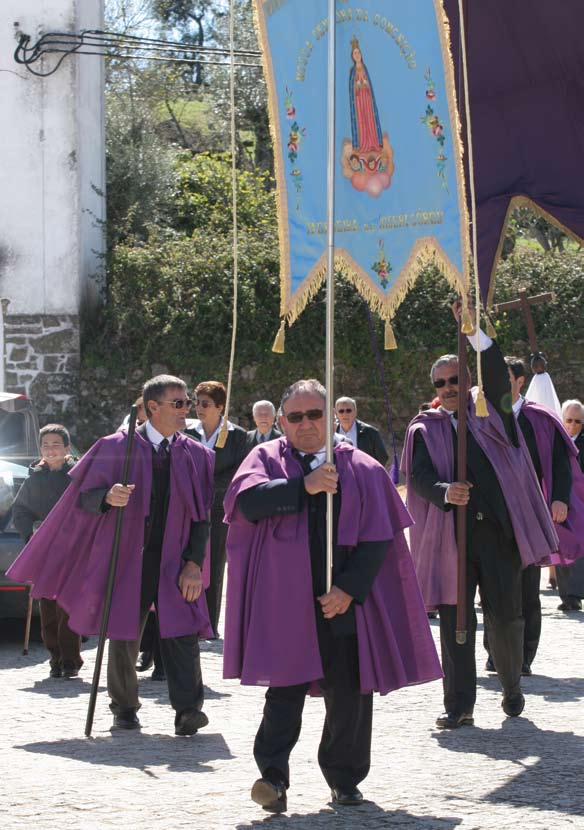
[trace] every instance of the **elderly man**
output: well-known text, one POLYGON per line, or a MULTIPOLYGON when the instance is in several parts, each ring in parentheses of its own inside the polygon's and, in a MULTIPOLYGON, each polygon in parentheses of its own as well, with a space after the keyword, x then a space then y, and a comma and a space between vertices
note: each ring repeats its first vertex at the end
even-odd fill
POLYGON ((338 420, 337 432, 359 449, 366 453, 377 461, 384 467, 388 460, 388 455, 379 432, 376 428, 357 419, 357 405, 355 400, 349 397, 339 397, 335 405, 335 414, 338 420))
POLYGON ((489 627, 490 645, 503 691, 502 708, 507 716, 520 716, 525 703, 520 684, 523 653, 523 631, 521 577, 522 567, 532 564, 548 564, 559 543, 524 443, 519 440, 515 418, 509 405, 510 389, 508 369, 496 343, 481 334, 482 364, 489 419, 478 418, 475 413, 476 388, 468 394, 468 446, 466 479, 457 481, 457 455, 458 361, 455 355, 441 356, 431 367, 431 380, 441 403, 438 409, 419 413, 407 430, 402 464, 407 476, 408 505, 415 523, 410 535, 412 553, 428 610, 439 607, 445 713, 436 720, 438 728, 453 728, 474 723, 473 712, 476 699, 476 672, 475 651, 476 619, 474 601, 477 585, 481 588, 484 618, 489 627), (467 605, 469 612, 467 641, 464 645, 456 643, 457 555, 453 506, 467 507, 467 605))
POLYGON ((325 463, 325 390, 315 379, 296 382, 284 392, 281 404, 282 438, 255 446, 237 472, 225 499, 226 519, 229 523, 228 544, 229 571, 224 666, 225 678, 240 677, 244 684, 267 686, 263 718, 254 743, 254 755, 261 775, 252 788, 251 798, 270 812, 286 811, 290 753, 298 740, 306 694, 311 691, 324 695, 326 717, 318 755, 319 766, 332 792, 332 802, 343 807, 362 803, 358 785, 369 772, 372 719, 372 691, 385 693, 405 685, 437 679, 440 669, 403 531, 412 522, 383 466, 347 442, 339 442, 334 449, 334 464, 325 463), (334 552, 332 588, 327 592, 326 567, 326 493, 333 493, 333 524, 334 552))
POLYGON ((282 433, 274 425, 276 415, 276 411, 273 403, 267 400, 260 400, 253 403, 252 414, 257 429, 248 431, 246 445, 248 450, 250 450, 259 443, 262 443, 280 437, 282 433))
POLYGON ((69 473, 72 484, 8 572, 12 579, 34 582, 33 595, 54 597, 69 615, 71 629, 87 635, 99 633, 117 510, 125 510, 108 630, 110 640, 107 681, 115 728, 127 730, 141 728, 136 713, 140 706, 136 668, 140 637, 152 602, 156 605, 159 621, 162 658, 168 681, 170 701, 175 711, 175 735, 192 735, 209 722, 202 710, 204 698, 198 639, 212 633, 202 586, 202 571, 209 535, 209 513, 212 501, 213 453, 181 433, 190 404, 185 382, 165 374, 147 381, 142 391, 147 420, 135 432, 129 485, 120 484, 127 440, 126 430, 101 438, 69 473))
MULTIPOLYGON (((558 589, 561 600, 558 610, 565 612, 581 611, 584 597, 584 560, 581 559, 566 567, 556 567, 556 576, 558 589)), ((564 401, 562 408, 562 418, 565 428, 578 452, 577 460, 582 471, 584 471, 584 434, 583 430, 584 418, 584 405, 577 399, 564 401)))

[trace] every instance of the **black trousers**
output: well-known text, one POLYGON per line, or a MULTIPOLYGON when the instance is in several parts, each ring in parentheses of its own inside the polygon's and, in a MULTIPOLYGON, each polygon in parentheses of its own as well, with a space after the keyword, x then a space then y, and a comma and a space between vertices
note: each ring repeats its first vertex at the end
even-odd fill
POLYGON ((216 636, 218 636, 218 626, 221 608, 226 555, 226 542, 228 526, 223 522, 224 514, 223 508, 212 507, 211 516, 210 545, 210 584, 206 591, 206 597, 211 625, 216 636))
POLYGON ((57 604, 56 600, 41 598, 40 603, 41 633, 44 644, 50 654, 50 662, 51 668, 73 667, 78 669, 84 664, 80 652, 81 637, 70 629, 68 623, 69 617, 63 609, 57 604))
MULTIPOLYGON (((541 634, 542 618, 540 591, 541 568, 532 565, 522 570, 522 610, 524 621, 523 662, 530 667, 536 655, 541 634)), ((486 651, 492 657, 489 645, 489 633, 486 623, 484 629, 483 643, 486 651)))
MULTIPOLYGON (((360 691, 357 639, 356 635, 335 638, 319 631, 324 677, 320 682, 325 704, 326 715, 318 753, 319 766, 329 786, 349 789, 354 787, 368 775, 370 764, 373 701, 371 693, 363 695, 360 691)), ((289 786, 289 757, 300 735, 302 715, 309 683, 285 687, 270 687, 266 692, 263 718, 254 743, 254 756, 261 775, 282 780, 289 786)))
MULTIPOLYGON (((110 708, 115 714, 127 714, 137 711, 140 707, 137 672, 135 667, 139 652, 141 637, 146 624, 152 603, 157 603, 158 581, 148 564, 149 558, 144 556, 145 565, 142 576, 140 617, 138 639, 130 641, 110 640, 108 656, 107 679, 108 693, 111 699, 110 708)), ((176 713, 175 723, 180 713, 188 709, 202 710, 204 696, 198 635, 194 634, 182 637, 160 639, 160 651, 168 685, 170 702, 176 713)))
POLYGON ((515 542, 506 538, 494 523, 485 519, 475 522, 469 534, 467 549, 467 607, 468 611, 467 640, 463 646, 456 643, 456 605, 442 605, 439 609, 445 711, 471 714, 476 700, 476 670, 475 647, 477 619, 474 609, 474 601, 477 585, 480 589, 485 623, 488 628, 491 651, 503 690, 508 694, 516 693, 520 688, 521 671, 523 654, 522 579, 521 561, 515 542))
POLYGON ((142 635, 139 648, 139 652, 151 652, 153 656, 154 668, 162 667, 162 660, 160 646, 160 636, 157 615, 155 611, 150 610, 146 622, 142 635))

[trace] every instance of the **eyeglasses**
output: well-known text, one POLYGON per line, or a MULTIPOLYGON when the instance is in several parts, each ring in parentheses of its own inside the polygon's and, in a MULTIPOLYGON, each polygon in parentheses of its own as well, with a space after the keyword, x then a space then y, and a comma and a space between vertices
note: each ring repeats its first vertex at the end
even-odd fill
POLYGON ((459 378, 457 374, 446 379, 442 379, 434 380, 433 383, 434 387, 437 389, 443 388, 447 383, 451 386, 457 386, 459 382, 459 378))
POLYGON ((199 407, 205 409, 216 406, 213 401, 205 399, 203 400, 195 399, 194 401, 194 405, 195 407, 199 407))
POLYGON ((569 424, 574 423, 580 425, 583 423, 581 419, 570 418, 566 418, 565 421, 565 423, 569 424))
POLYGON ((351 414, 353 411, 354 410, 350 408, 344 409, 346 408, 340 408, 335 411, 340 414, 351 414))
POLYGON ((305 416, 310 421, 315 421, 321 419, 324 413, 324 409, 312 409, 304 412, 295 411, 288 413, 282 413, 285 418, 292 424, 297 424, 301 423, 305 416))
POLYGON ((164 404, 169 404, 176 409, 179 410, 185 407, 188 409, 190 409, 192 405, 192 401, 189 397, 185 399, 163 400, 157 403, 164 404))

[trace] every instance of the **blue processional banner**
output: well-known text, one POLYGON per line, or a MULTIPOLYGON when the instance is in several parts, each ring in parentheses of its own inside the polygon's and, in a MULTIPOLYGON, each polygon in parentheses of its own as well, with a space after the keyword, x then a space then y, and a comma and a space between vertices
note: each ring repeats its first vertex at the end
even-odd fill
MULTIPOLYGON (((448 31, 441 0, 364 0, 357 6, 349 0, 336 0, 336 30, 335 265, 386 321, 390 320, 421 267, 421 259, 434 257, 451 284, 464 291, 468 285, 469 242, 461 147, 448 31)), ((274 141, 281 261, 281 316, 292 325, 321 284, 326 274, 327 216, 327 124, 328 0, 254 0, 256 21, 268 87, 270 118, 274 141)))

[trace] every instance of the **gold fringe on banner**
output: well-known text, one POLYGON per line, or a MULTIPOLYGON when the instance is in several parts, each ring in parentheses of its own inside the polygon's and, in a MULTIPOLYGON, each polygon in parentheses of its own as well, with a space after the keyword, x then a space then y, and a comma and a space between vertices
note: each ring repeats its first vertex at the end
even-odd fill
POLYGON ((280 326, 275 338, 272 348, 272 352, 279 354, 285 354, 285 335, 286 321, 287 320, 283 319, 280 326))
POLYGON ((397 343, 390 319, 385 319, 385 327, 384 346, 385 350, 394 350, 398 348, 397 343))

